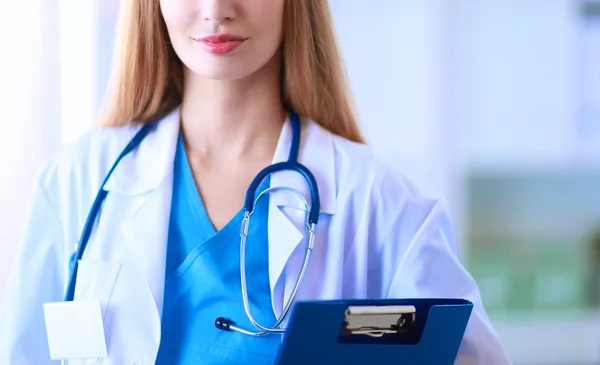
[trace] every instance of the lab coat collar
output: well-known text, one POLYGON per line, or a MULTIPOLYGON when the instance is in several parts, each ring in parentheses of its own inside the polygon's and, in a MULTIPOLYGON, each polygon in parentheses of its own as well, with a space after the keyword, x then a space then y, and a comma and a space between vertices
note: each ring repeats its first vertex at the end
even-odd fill
MULTIPOLYGON (((145 193, 156 189, 164 179, 170 175, 173 169, 173 165, 180 125, 180 110, 177 108, 159 122, 157 128, 147 136, 138 148, 122 159, 105 185, 105 190, 127 195, 136 195, 145 193)), ((314 175, 318 185, 320 197, 320 213, 334 214, 336 205, 336 189, 334 156, 332 135, 314 122, 309 120, 302 120, 302 130, 299 162, 305 165, 314 175)), ((282 186, 294 189, 301 193, 310 205, 310 192, 303 176, 296 172, 286 171, 271 175, 271 187, 282 186)), ((291 142, 291 125, 288 119, 283 125, 274 156, 273 162, 287 161, 291 142)), ((289 193, 274 193, 271 197, 277 206, 301 207, 299 200, 289 193)))
MULTIPOLYGON (((334 214, 336 205, 334 152, 331 134, 312 121, 304 119, 302 121, 300 147, 298 161, 311 171, 317 182, 320 198, 320 213, 334 214)), ((291 188, 302 194, 310 206, 312 204, 309 187, 304 177, 299 172, 287 170, 271 175, 271 187, 282 187, 291 188)), ((273 163, 283 162, 288 160, 292 137, 292 131, 291 124, 288 118, 283 126, 274 156, 273 163)), ((294 207, 304 209, 298 198, 289 193, 276 193, 271 195, 273 202, 278 206, 294 207)))
POLYGON ((169 176, 173 170, 175 154, 180 124, 179 107, 161 120, 155 129, 148 134, 137 148, 122 159, 105 185, 105 190, 124 195, 138 195, 155 190, 165 178, 169 176))

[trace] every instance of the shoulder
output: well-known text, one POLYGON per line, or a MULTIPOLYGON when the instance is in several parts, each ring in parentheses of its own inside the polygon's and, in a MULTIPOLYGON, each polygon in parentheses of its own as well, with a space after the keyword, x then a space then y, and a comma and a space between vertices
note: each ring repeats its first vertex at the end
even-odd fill
POLYGON ((333 134, 332 139, 334 150, 334 156, 336 164, 336 169, 339 173, 339 184, 348 184, 347 188, 357 191, 369 192, 374 198, 379 199, 386 197, 394 199, 401 198, 411 200, 429 200, 415 183, 413 178, 397 163, 378 152, 368 145, 354 142, 333 134))
POLYGON ((132 137, 139 127, 92 127, 90 130, 72 142, 66 145, 47 161, 40 171, 40 177, 44 177, 49 178, 58 174, 64 176, 82 170, 99 169, 114 162, 114 159, 132 137))
POLYGON ((409 240, 419 231, 425 228, 433 230, 440 228, 452 230, 446 202, 443 197, 428 194, 416 183, 414 178, 398 163, 379 153, 368 145, 353 142, 341 137, 333 135, 332 139, 336 169, 338 192, 338 208, 349 210, 360 211, 362 220, 359 224, 371 226, 381 234, 398 234, 409 240))
POLYGON ((73 189, 83 191, 87 188, 97 189, 103 178, 114 162, 118 155, 134 134, 139 127, 93 127, 74 141, 69 143, 62 148, 43 165, 38 172, 38 181, 42 189, 53 193, 58 190, 73 189))

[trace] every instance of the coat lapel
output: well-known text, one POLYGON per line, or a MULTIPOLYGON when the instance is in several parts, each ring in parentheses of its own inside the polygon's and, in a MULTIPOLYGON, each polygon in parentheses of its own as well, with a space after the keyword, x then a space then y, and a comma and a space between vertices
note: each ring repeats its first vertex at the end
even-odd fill
POLYGON ((140 269, 151 291, 159 314, 162 313, 164 290, 166 251, 168 236, 169 213, 171 202, 172 183, 165 181, 163 185, 156 190, 144 196, 135 198, 134 204, 140 207, 127 216, 120 226, 125 241, 133 254, 136 264, 140 269))
POLYGON ((170 210, 172 193, 173 168, 174 158, 179 130, 179 110, 177 109, 161 121, 155 130, 146 137, 139 147, 121 160, 105 187, 108 192, 122 195, 122 199, 129 199, 128 210, 120 226, 124 240, 133 254, 136 263, 140 269, 151 291, 157 307, 158 313, 162 313, 164 286, 166 251, 170 210))
MULTIPOLYGON (((298 248, 298 254, 303 255, 307 237, 306 214, 303 201, 294 194, 281 189, 271 193, 268 223, 269 255, 269 274, 272 297, 272 304, 278 317, 293 288, 285 285, 285 276, 297 277, 299 273, 294 271, 286 272, 285 269, 291 257, 298 248)), ((313 121, 303 119, 299 158, 299 162, 308 168, 314 176, 318 186, 320 197, 320 214, 334 214, 336 207, 336 190, 333 136, 313 121)), ((290 188, 301 194, 310 206, 311 200, 308 184, 302 175, 294 171, 282 171, 271 176, 271 188, 280 187, 290 188)), ((274 157, 274 163, 288 160, 291 141, 291 125, 287 120, 282 129, 274 157)), ((295 279, 288 282, 295 283, 295 279)))

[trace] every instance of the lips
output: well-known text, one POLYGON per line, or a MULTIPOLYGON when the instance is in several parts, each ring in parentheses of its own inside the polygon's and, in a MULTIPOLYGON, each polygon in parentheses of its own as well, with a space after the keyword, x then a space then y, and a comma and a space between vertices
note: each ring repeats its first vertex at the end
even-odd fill
POLYGON ((244 37, 230 34, 220 34, 218 35, 210 35, 205 37, 199 38, 195 38, 196 41, 214 43, 223 43, 237 41, 244 41, 248 38, 244 37))
POLYGON ((220 34, 218 35, 211 35, 199 38, 194 38, 194 41, 202 46, 203 49, 209 53, 217 55, 225 55, 231 53, 240 47, 249 38, 230 34, 220 34))

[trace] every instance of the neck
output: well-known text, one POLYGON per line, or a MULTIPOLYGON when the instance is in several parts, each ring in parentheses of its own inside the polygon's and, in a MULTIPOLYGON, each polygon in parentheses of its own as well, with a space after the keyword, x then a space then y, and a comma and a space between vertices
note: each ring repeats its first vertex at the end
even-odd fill
POLYGON ((205 79, 185 69, 184 95, 181 110, 181 120, 184 139, 188 150, 199 157, 210 158, 214 156, 221 158, 238 158, 243 156, 272 158, 286 113, 281 101, 279 72, 269 72, 259 71, 255 74, 243 79, 227 81, 205 79))

